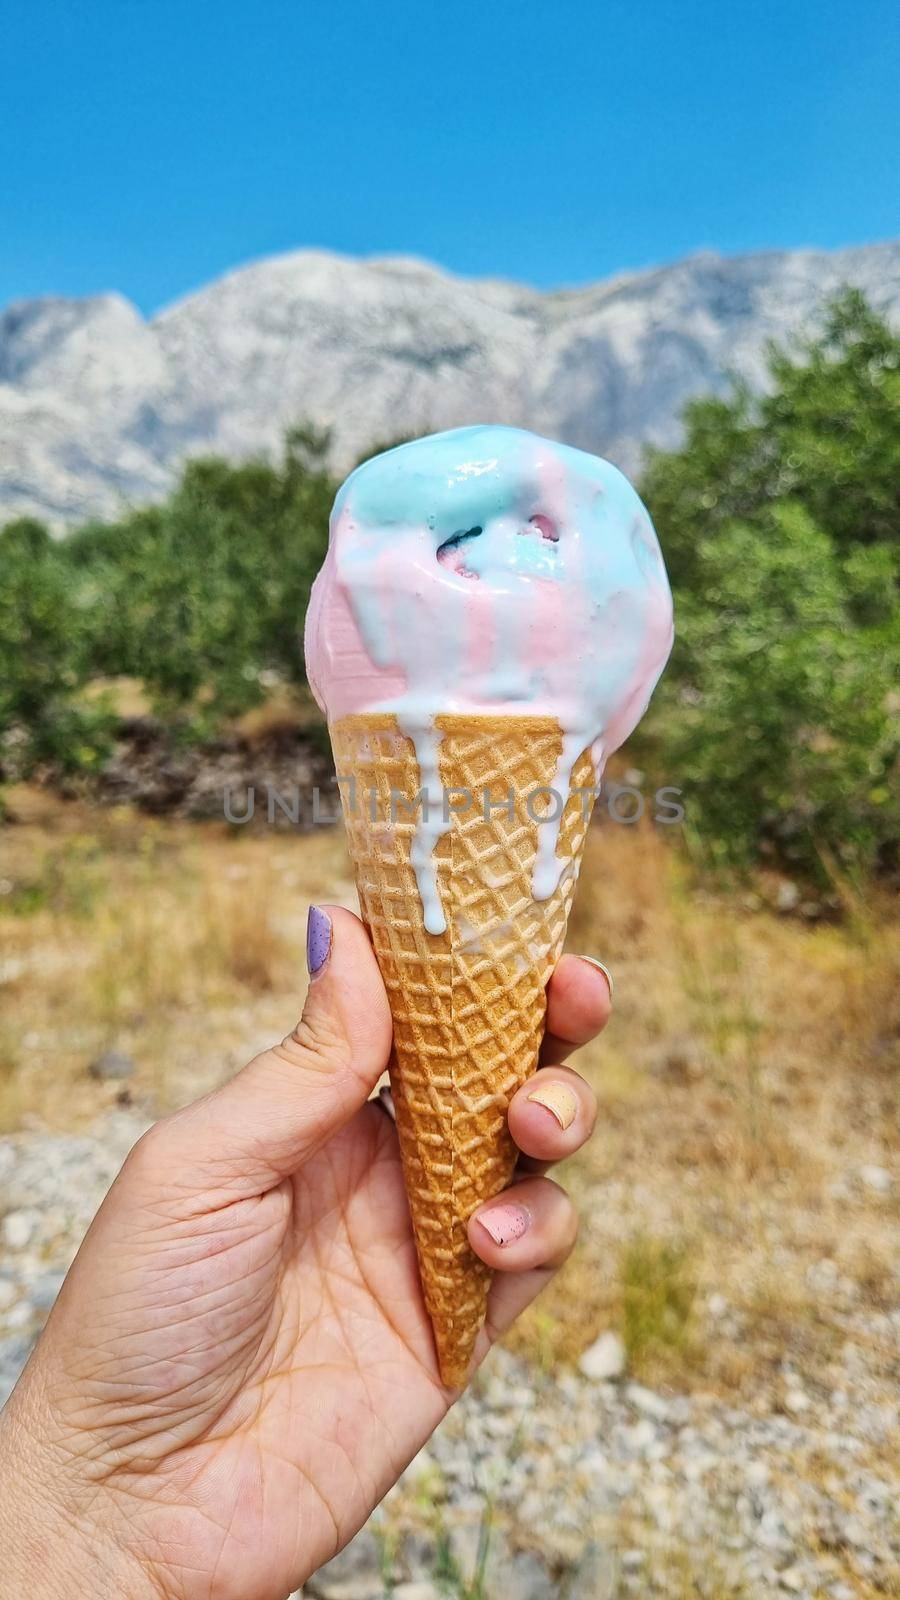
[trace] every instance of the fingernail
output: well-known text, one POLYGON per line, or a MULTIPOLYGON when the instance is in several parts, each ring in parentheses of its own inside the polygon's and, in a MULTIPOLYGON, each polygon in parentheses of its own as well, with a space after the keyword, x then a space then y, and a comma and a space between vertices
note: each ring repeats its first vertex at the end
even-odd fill
POLYGON ((307 927, 307 964, 310 977, 316 977, 325 965, 331 952, 333 931, 331 919, 327 912, 313 904, 309 909, 307 927))
POLYGON ((530 1224, 531 1218, 524 1208, 515 1204, 507 1203, 489 1209, 479 1214, 477 1220, 485 1229, 494 1243, 502 1247, 514 1243, 524 1235, 530 1224))
POLYGON ((615 983, 611 972, 607 966, 598 959, 584 955, 580 955, 579 958, 601 971, 607 982, 610 993, 610 998, 613 998, 615 990, 615 983))
POLYGON ((528 1100, 544 1107, 553 1115, 562 1130, 567 1130, 577 1117, 578 1103, 576 1096, 568 1086, 558 1081, 551 1081, 544 1085, 540 1085, 527 1096, 528 1100))

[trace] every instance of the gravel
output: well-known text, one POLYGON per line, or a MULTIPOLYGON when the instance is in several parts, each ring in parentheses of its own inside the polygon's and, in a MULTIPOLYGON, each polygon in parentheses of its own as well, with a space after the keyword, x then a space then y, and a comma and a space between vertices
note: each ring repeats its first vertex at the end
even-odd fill
MULTIPOLYGON (((604 1600, 604 1596, 707 1595, 723 1600, 784 1594, 835 1600, 887 1590, 900 1563, 896 1480, 891 1477, 899 1406, 871 1376, 866 1349, 898 1339, 900 1316, 870 1310, 838 1354, 839 1372, 832 1389, 804 1381, 798 1358, 784 1361, 780 1403, 765 1395, 746 1405, 715 1393, 663 1394, 621 1376, 626 1352, 609 1329, 582 1356, 580 1371, 538 1375, 504 1350, 494 1351, 479 1377, 351 1545, 308 1582, 304 1594, 316 1600, 430 1600, 479 1592, 488 1600, 604 1600)), ((58 1136, 36 1131, 0 1138, 0 1403, 5 1398, 32 1346, 92 1214, 144 1122, 123 1109, 109 1116, 93 1137, 58 1136)))

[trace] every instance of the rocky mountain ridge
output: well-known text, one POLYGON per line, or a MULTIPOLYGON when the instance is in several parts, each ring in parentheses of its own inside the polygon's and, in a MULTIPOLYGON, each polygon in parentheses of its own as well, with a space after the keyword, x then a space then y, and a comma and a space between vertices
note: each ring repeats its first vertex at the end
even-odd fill
POLYGON ((823 301, 846 282, 860 286, 878 308, 900 316, 900 242, 840 250, 771 252, 728 259, 707 252, 655 270, 621 275, 583 288, 542 292, 507 281, 459 279, 425 262, 406 258, 354 259, 305 249, 240 267, 147 320, 120 294, 17 302, 0 315, 0 518, 38 514, 58 529, 165 496, 186 456, 213 451, 235 458, 276 450, 286 426, 306 419, 331 430, 333 463, 341 471, 373 445, 409 433, 487 419, 525 425, 603 454, 633 473, 645 444, 672 445, 679 437, 679 414, 687 397, 722 388, 731 369, 758 386, 763 380, 765 343, 813 327, 823 301))

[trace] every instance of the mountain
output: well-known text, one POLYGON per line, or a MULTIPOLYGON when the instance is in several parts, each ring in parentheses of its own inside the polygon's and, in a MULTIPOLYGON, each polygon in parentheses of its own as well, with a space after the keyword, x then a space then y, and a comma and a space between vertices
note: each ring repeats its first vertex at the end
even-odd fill
POLYGON ((370 446, 410 433, 487 419, 521 424, 599 452, 633 473, 643 445, 677 443, 681 405, 692 395, 721 388, 730 369, 757 385, 764 380, 764 343, 813 327, 823 300, 845 282, 860 286, 877 307, 900 316, 900 242, 828 252, 804 250, 723 258, 707 252, 656 270, 623 275, 583 288, 542 293, 504 280, 464 280, 413 259, 351 259, 319 251, 300 251, 241 267, 148 320, 117 293, 80 300, 49 298, 13 303, 0 318, 0 518, 36 513, 57 528, 164 496, 186 455, 215 451, 234 458, 277 449, 286 425, 307 419, 331 429, 334 467, 344 470, 370 446))

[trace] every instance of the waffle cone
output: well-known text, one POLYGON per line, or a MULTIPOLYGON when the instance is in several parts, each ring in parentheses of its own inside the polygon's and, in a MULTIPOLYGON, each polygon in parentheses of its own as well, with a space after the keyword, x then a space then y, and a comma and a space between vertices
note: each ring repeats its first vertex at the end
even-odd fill
MULTIPOLYGON (((331 735, 359 898, 391 1005, 394 1033, 390 1073, 404 1171, 426 1305, 433 1325, 442 1378, 451 1387, 464 1383, 484 1316, 491 1273, 469 1248, 466 1223, 475 1207, 509 1185, 517 1154, 508 1132, 506 1113, 511 1096, 536 1068, 546 1013, 545 986, 562 949, 589 818, 590 798, 572 793, 562 817, 557 854, 566 863, 556 893, 536 903, 532 883, 543 800, 533 792, 555 785, 563 735, 552 717, 439 716, 439 782, 443 793, 467 789, 475 799, 464 811, 453 811, 434 852, 436 876, 447 928, 442 934, 428 934, 411 855, 418 820, 413 802, 422 785, 415 750, 390 713, 347 716, 332 725, 331 735)), ((571 787, 589 789, 595 780, 588 751, 577 761, 571 787)))

